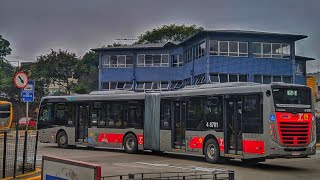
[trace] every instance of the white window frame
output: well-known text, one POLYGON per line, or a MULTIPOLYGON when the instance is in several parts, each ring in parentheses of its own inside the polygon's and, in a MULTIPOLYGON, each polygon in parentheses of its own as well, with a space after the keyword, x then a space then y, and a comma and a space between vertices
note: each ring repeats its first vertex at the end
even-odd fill
POLYGON ((160 90, 169 90, 170 84, 168 81, 164 81, 160 81, 160 90), (164 88, 162 88, 162 86, 163 82, 166 82, 167 86, 164 88))
POLYGON ((183 57, 182 59, 181 55, 177 54, 176 55, 172 55, 173 57, 172 63, 172 67, 179 67, 183 66, 183 57), (176 57, 177 58, 176 61, 177 59, 176 64, 174 61, 176 57))
POLYGON ((248 57, 249 52, 248 51, 248 42, 238 41, 225 41, 213 40, 209 40, 209 55, 212 56, 221 56, 238 57, 248 57), (214 41, 218 42, 218 51, 210 51, 211 43, 214 41), (226 43, 227 43, 228 49, 228 51, 226 52, 221 52, 220 49, 220 44, 221 42, 226 43), (236 42, 237 44, 237 52, 230 52, 230 42, 236 42), (246 45, 246 51, 248 52, 244 53, 240 52, 240 43, 245 43, 246 45), (224 53, 223 55, 220 53, 224 53), (233 54, 237 54, 235 55, 233 55, 233 54), (231 56, 230 54, 231 54, 232 54, 231 56))
MULTIPOLYGON (((137 67, 165 67, 169 67, 170 61, 170 59, 169 54, 138 54, 137 57, 137 67), (151 55, 152 57, 152 64, 149 66, 149 63, 148 66, 146 65, 146 61, 145 59, 146 55, 151 55), (160 61, 159 65, 155 65, 153 57, 154 56, 156 55, 160 55, 161 58, 160 61), (168 61, 167 63, 163 62, 163 56, 167 56, 168 57, 168 61), (143 64, 141 63, 139 63, 139 56, 143 56, 143 64)), ((157 62, 156 64, 158 64, 157 62)))
POLYGON ((132 56, 133 58, 133 55, 103 55, 102 58, 103 56, 102 63, 102 67, 105 68, 124 68, 133 67, 133 64, 127 64, 127 56, 132 56), (117 57, 116 64, 112 64, 114 66, 111 66, 111 59, 112 56, 116 56, 117 57), (120 64, 119 62, 119 58, 120 56, 124 56, 125 63, 124 64, 120 64), (103 57, 107 57, 109 58, 109 62, 107 64, 106 62, 106 58, 103 57))
POLYGON ((261 49, 260 53, 253 53, 253 57, 256 58, 265 58, 282 59, 290 59, 291 55, 291 44, 286 43, 277 43, 261 42, 254 42, 251 44, 259 43, 260 45, 260 49, 261 49), (263 49, 263 45, 266 44, 270 44, 271 46, 271 54, 264 54, 263 49), (275 44, 279 45, 280 44, 280 51, 282 51, 278 54, 273 54, 273 45, 275 45, 275 44), (283 48, 287 46, 288 48, 289 46, 289 52, 290 50, 289 54, 286 54, 283 53, 283 48), (264 55, 270 55, 270 57, 264 57, 264 55), (287 56, 288 55, 289 57, 285 57, 285 55, 287 56), (276 56, 281 56, 279 57, 276 56))

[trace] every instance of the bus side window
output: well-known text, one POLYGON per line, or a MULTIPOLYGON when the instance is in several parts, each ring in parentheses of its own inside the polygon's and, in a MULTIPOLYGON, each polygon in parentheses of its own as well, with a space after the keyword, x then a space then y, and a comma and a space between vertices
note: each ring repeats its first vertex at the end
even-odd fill
POLYGON ((212 129, 222 131, 223 129, 223 104, 222 97, 209 97, 207 100, 207 102, 205 112, 205 127, 208 129, 212 129))
POLYGON ((57 103, 55 106, 55 125, 67 125, 68 123, 68 118, 69 114, 68 107, 66 103, 57 103))
POLYGON ((188 101, 187 119, 186 128, 189 130, 203 130, 205 126, 205 111, 206 101, 205 103, 206 98, 204 97, 190 97, 188 101))
POLYGON ((251 95, 247 96, 244 96, 243 99, 243 107, 242 116, 243 132, 246 133, 258 133, 262 134, 263 133, 263 129, 262 110, 260 100, 260 95, 251 95))
POLYGON ((161 102, 160 119, 160 128, 163 129, 170 129, 171 127, 171 101, 169 100, 162 100, 161 102))

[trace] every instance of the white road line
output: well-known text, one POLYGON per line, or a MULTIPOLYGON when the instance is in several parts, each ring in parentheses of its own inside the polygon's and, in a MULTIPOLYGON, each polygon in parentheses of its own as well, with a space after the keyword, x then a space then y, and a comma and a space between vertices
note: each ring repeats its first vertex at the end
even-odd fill
POLYGON ((187 170, 200 171, 208 172, 217 171, 226 171, 226 170, 214 168, 199 167, 195 166, 184 167, 171 165, 169 164, 152 163, 140 162, 136 162, 137 164, 141 164, 149 166, 162 167, 174 168, 179 169, 187 170))

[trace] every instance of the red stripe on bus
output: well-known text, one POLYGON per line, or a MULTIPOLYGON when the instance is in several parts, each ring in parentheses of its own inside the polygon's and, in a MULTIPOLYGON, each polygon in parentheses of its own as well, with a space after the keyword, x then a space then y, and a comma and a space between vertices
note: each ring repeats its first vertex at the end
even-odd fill
POLYGON ((203 138, 201 137, 192 137, 190 141, 188 146, 189 148, 198 149, 202 149, 203 147, 203 138))
POLYGON ((224 140, 220 138, 216 139, 218 140, 219 148, 220 146, 220 151, 224 151, 224 140))
POLYGON ((264 142, 263 141, 249 140, 244 140, 242 141, 243 147, 243 151, 244 153, 255 154, 265 154, 264 146, 264 142))
MULTIPOLYGON (((100 135, 98 137, 98 142, 102 142, 115 143, 121 143, 123 142, 124 134, 108 133, 100 133, 100 135)), ((143 135, 139 134, 137 135, 135 136, 137 136, 137 140, 139 145, 142 145, 144 141, 143 140, 143 135)))

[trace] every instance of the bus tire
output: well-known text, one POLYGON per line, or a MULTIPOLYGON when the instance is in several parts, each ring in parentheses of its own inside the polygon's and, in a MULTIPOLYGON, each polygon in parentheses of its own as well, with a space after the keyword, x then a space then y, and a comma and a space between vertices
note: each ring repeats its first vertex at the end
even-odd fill
POLYGON ((138 144, 137 139, 134 134, 130 134, 132 133, 128 134, 125 136, 124 143, 124 148, 126 152, 130 154, 137 153, 138 149, 138 144))
POLYGON ((220 149, 218 144, 216 140, 212 139, 208 139, 205 144, 204 153, 206 161, 210 163, 216 163, 220 162, 220 149))
POLYGON ((67 135, 65 131, 61 131, 57 136, 57 143, 59 148, 67 148, 68 146, 68 139, 67 135))

